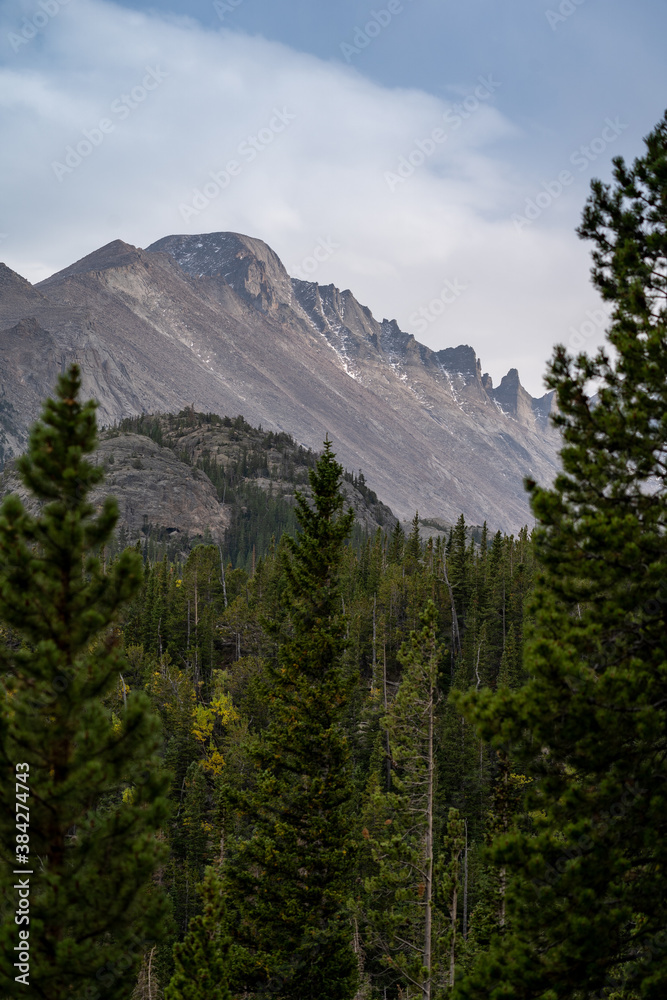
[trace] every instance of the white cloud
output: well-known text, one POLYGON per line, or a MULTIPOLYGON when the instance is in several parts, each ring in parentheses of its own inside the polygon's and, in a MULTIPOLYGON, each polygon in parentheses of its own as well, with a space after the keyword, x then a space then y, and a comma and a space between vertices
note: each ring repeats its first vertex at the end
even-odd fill
POLYGON ((420 91, 382 88, 355 71, 259 38, 203 29, 190 20, 140 13, 96 0, 76 0, 62 7, 38 35, 14 52, 6 38, 22 21, 6 4, 0 22, 6 67, 0 78, 1 173, 6 207, 0 221, 3 260, 31 280, 39 280, 116 237, 142 246, 171 233, 234 230, 265 239, 290 268, 309 255, 322 237, 338 244, 313 275, 314 280, 349 288, 380 317, 389 316, 434 348, 470 342, 496 381, 514 365, 532 393, 542 393, 541 376, 553 342, 568 339, 568 326, 580 324, 596 299, 588 284, 587 253, 573 234, 585 190, 574 184, 532 224, 518 233, 510 218, 536 190, 528 165, 507 165, 517 127, 502 114, 502 81, 451 81, 457 92, 451 104, 420 91), (437 315, 430 307, 449 279, 469 286, 437 315), (225 189, 216 194, 211 175, 225 171, 231 160, 237 162, 225 189), (421 334, 410 319, 422 308, 431 316, 421 334), (401 164, 418 163, 406 179, 392 182, 401 164), (440 128, 447 139, 434 140, 432 130, 440 128), (182 208, 206 205, 197 215, 182 208))

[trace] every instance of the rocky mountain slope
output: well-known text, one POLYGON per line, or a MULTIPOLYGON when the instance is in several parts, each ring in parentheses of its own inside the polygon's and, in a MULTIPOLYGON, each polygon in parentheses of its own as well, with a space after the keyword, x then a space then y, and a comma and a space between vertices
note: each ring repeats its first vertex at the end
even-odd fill
MULTIPOLYGON (((250 484, 277 499, 285 500, 292 508, 297 489, 306 496, 310 495, 308 470, 314 467, 319 454, 299 445, 289 434, 270 432, 250 426, 242 417, 220 419, 211 414, 201 414, 189 409, 178 415, 158 414, 126 419, 121 422, 120 429, 105 432, 104 438, 118 434, 120 438, 138 431, 165 445, 185 462, 209 473, 216 485, 220 500, 236 495, 238 502, 243 506, 244 487, 250 484)), ((391 530, 398 521, 389 508, 366 485, 364 476, 345 472, 341 485, 347 509, 352 508, 358 525, 364 530, 373 533, 379 527, 391 530)))
MULTIPOLYGON (((94 461, 105 466, 105 479, 90 497, 98 505, 108 494, 117 497, 120 515, 118 528, 123 545, 151 539, 169 547, 172 554, 185 554, 193 543, 206 537, 222 547, 234 564, 252 562, 252 549, 259 540, 262 555, 272 538, 286 529, 294 533, 297 527, 293 511, 296 488, 309 495, 308 469, 313 467, 318 455, 298 445, 288 434, 275 434, 251 427, 241 418, 225 419, 187 409, 178 415, 163 414, 124 419, 121 424, 102 432, 94 461), (252 544, 244 546, 244 539, 253 539, 252 544)), ((364 477, 347 474, 342 484, 347 508, 353 508, 358 530, 374 533, 379 526, 390 531, 398 521, 390 509, 364 484, 364 477)), ((0 497, 16 492, 31 511, 35 512, 39 504, 29 496, 10 461, 0 477, 0 497)))
POLYGON ((291 433, 303 444, 317 450, 328 432, 341 462, 350 470, 363 468, 369 485, 403 518, 419 513, 454 520, 463 511, 467 520, 513 530, 530 518, 522 481, 528 473, 541 482, 550 481, 556 468, 559 439, 548 421, 552 395, 535 400, 522 388, 515 368, 494 388, 471 347, 461 346, 433 352, 388 319, 378 322, 350 291, 290 278, 276 254, 264 242, 230 232, 199 236, 169 236, 143 250, 116 240, 35 286, 0 264, 0 461, 22 449, 30 422, 37 416, 41 399, 51 391, 57 373, 72 359, 82 364, 85 394, 98 398, 100 422, 110 424, 130 414, 177 411, 186 406, 216 414, 242 415, 252 424, 291 433))

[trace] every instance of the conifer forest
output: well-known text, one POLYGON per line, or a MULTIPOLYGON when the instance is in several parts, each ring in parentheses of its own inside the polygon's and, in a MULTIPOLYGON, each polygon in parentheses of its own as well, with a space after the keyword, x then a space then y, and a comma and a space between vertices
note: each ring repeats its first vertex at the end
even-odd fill
MULTIPOLYGON (((2 858, 0 996, 54 1000, 334 1000, 665 1000, 667 988, 667 116, 655 127, 633 166, 617 158, 611 185, 594 180, 578 233, 592 247, 593 283, 612 308, 607 347, 591 357, 556 348, 547 380, 556 393, 562 468, 553 485, 528 480, 534 522, 513 534, 459 520, 438 530, 415 514, 411 527, 392 522, 371 531, 357 523, 340 487, 346 478, 372 503, 378 502, 362 476, 345 472, 328 437, 319 455, 303 452, 292 503, 247 484, 248 467, 264 474, 265 451, 257 443, 234 473, 206 454, 196 460, 235 512, 224 539, 207 534, 179 543, 147 530, 138 541, 119 537, 117 501, 90 502, 106 471, 95 459, 98 435, 95 403, 82 397, 79 366, 64 371, 16 466, 31 503, 9 494, 0 508, 0 851, 2 858), (29 954, 30 977, 22 982, 22 955, 29 954)), ((145 415, 117 428, 162 439, 165 423, 145 415)), ((169 421, 214 422, 224 418, 184 412, 169 421)))

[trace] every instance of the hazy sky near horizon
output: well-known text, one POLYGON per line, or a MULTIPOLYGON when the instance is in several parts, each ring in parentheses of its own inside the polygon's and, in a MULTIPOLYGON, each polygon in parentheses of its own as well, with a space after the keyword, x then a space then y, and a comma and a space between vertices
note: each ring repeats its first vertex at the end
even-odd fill
POLYGON ((593 177, 611 178, 611 157, 634 158, 667 106, 667 6, 660 0, 470 0, 456 3, 439 0, 293 0, 208 0, 112 3, 101 0, 5 0, 0 9, 0 260, 35 282, 116 238, 141 247, 172 233, 242 232, 269 242, 291 274, 352 290, 378 319, 391 318, 432 348, 471 344, 496 383, 509 367, 517 367, 528 390, 539 396, 547 361, 556 342, 593 349, 603 338, 604 316, 589 281, 589 248, 574 234, 593 177))

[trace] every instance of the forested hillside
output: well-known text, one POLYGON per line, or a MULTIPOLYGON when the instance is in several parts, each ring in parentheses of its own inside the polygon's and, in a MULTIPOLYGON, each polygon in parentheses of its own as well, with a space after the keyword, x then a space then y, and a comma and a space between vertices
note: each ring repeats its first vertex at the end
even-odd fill
MULTIPOLYGON (((531 543, 525 530, 515 537, 483 531, 475 542, 463 519, 435 542, 421 531, 417 514, 408 535, 365 485, 362 474, 344 477, 328 446, 320 458, 297 449, 291 439, 262 435, 244 423, 186 413, 172 418, 141 418, 106 433, 107 444, 121 433, 144 433, 204 470, 222 494, 235 492, 245 506, 257 496, 276 496, 268 543, 262 518, 248 519, 244 534, 231 534, 227 548, 205 540, 170 557, 169 544, 147 534, 134 546, 144 565, 143 582, 114 626, 125 664, 108 684, 101 708, 116 725, 140 692, 161 722, 158 752, 168 781, 169 816, 160 833, 164 856, 155 875, 172 917, 167 932, 147 938, 137 996, 160 995, 175 974, 173 947, 205 910, 202 888, 207 866, 220 875, 253 833, 257 805, 243 808, 244 796, 257 796, 257 750, 275 725, 276 679, 300 621, 294 610, 311 598, 312 586, 294 596, 294 541, 280 529, 275 510, 290 511, 298 545, 330 521, 308 522, 321 499, 323 470, 329 470, 329 500, 342 518, 350 485, 390 522, 391 529, 356 526, 352 509, 328 558, 321 537, 310 557, 323 565, 338 631, 335 660, 341 690, 337 730, 348 804, 341 822, 351 859, 340 901, 344 911, 343 952, 354 944, 351 977, 368 996, 402 997, 422 968, 409 951, 423 952, 425 926, 423 865, 430 864, 432 983, 453 984, 456 968, 464 968, 502 917, 503 887, 482 861, 482 848, 506 808, 497 795, 508 779, 507 762, 484 744, 447 698, 449 690, 520 683, 524 604, 532 578, 531 543), (410 636, 421 631, 424 608, 430 608, 428 623, 435 643, 428 691, 409 651, 410 636), (305 487, 295 507, 285 502, 280 486, 294 490, 295 480, 305 487), (432 739, 423 758, 424 706, 428 701, 432 739), (263 472, 269 484, 256 485, 248 476, 263 472), (246 559, 230 558, 236 544, 246 559), (435 945, 447 937, 445 951, 435 945)), ((279 974, 271 966, 242 970, 231 960, 225 973, 261 996, 279 974)), ((124 557, 116 542, 104 547, 106 572, 113 574, 124 557)), ((110 796, 131 794, 130 772, 110 796)), ((118 996, 131 996, 133 982, 118 980, 118 996)), ((3 637, 11 648, 15 641, 10 615, 3 637)), ((241 888, 228 905, 243 909, 241 888)), ((305 747, 306 757, 317 751, 317 738, 305 747)), ((105 466, 94 461, 91 469, 98 478, 105 466)), ((313 640, 312 624, 306 635, 306 651, 313 640)))
POLYGON ((667 795, 667 541, 665 507, 667 368, 666 117, 646 140, 647 154, 630 168, 615 162, 615 188, 594 181, 578 234, 594 244, 593 282, 615 306, 608 339, 615 352, 573 358, 557 346, 547 378, 557 397, 563 468, 553 487, 527 481, 537 526, 511 535, 437 521, 434 537, 416 513, 407 533, 367 487, 362 473, 345 473, 328 438, 317 456, 242 421, 185 411, 174 417, 145 417, 109 431, 99 449, 95 401, 81 400, 81 371, 75 363, 62 376, 15 469, 27 503, 11 492, 0 507, 0 857, 0 967, 3 1000, 16 995, 15 982, 39 1000, 468 1000, 663 1000, 667 986, 667 795), (174 453, 218 494, 233 495, 237 520, 227 535, 172 540, 146 528, 123 548, 117 500, 99 494, 122 436, 174 453))
MULTIPOLYGON (((251 427, 241 416, 230 418, 186 409, 177 414, 158 414, 127 418, 119 424, 102 430, 95 460, 105 471, 104 485, 92 491, 92 501, 99 504, 108 493, 118 498, 120 518, 114 536, 105 551, 110 556, 139 541, 145 561, 154 562, 166 557, 177 564, 185 560, 192 548, 203 541, 219 545, 226 561, 251 571, 255 560, 267 553, 274 539, 298 527, 294 512, 295 490, 309 491, 308 470, 314 466, 317 454, 298 445, 290 435, 251 427)), ((380 525, 390 530, 398 521, 389 509, 366 484, 363 472, 344 471, 342 486, 346 501, 355 511, 352 543, 358 545, 380 525)), ((15 492, 34 510, 36 506, 19 478, 13 462, 0 475, 0 497, 15 492)))
MULTIPOLYGON (((220 543, 233 566, 251 570, 255 560, 267 552, 274 538, 279 538, 284 531, 296 531, 297 523, 294 513, 294 494, 296 489, 308 491, 308 470, 314 468, 317 454, 297 444, 291 435, 253 428, 240 416, 233 418, 200 413, 188 408, 177 415, 145 415, 125 419, 102 434, 102 442, 108 464, 110 442, 117 441, 121 445, 126 434, 146 435, 159 446, 169 448, 180 461, 202 472, 214 485, 227 522, 221 532, 209 524, 208 536, 220 543)), ((368 531, 373 531, 379 526, 390 527, 397 523, 391 511, 366 484, 363 474, 345 471, 342 488, 347 502, 355 511, 354 539, 358 544, 368 531)), ((167 554, 185 553, 202 538, 201 532, 184 537, 178 526, 165 530, 164 517, 158 526, 149 522, 142 526, 144 544, 153 560, 167 554)))
MULTIPOLYGON (((503 904, 501 887, 481 861, 481 847, 503 815, 498 796, 508 778, 506 762, 477 738, 473 729, 447 701, 448 690, 520 682, 524 603, 534 572, 528 532, 515 537, 483 534, 480 545, 470 541, 462 518, 444 543, 421 538, 417 520, 407 538, 399 528, 388 534, 380 530, 359 549, 344 547, 340 571, 340 606, 345 616, 345 667, 355 683, 341 724, 349 747, 355 806, 349 833, 360 849, 350 891, 358 934, 358 955, 369 983, 393 996, 410 981, 387 966, 386 960, 404 950, 388 928, 377 926, 377 909, 406 923, 414 947, 423 939, 423 880, 418 872, 426 814, 420 787, 395 799, 400 750, 415 748, 424 736, 418 691, 405 690, 399 711, 405 715, 393 741, 404 669, 399 654, 411 631, 420 628, 420 614, 429 598, 436 608, 433 626, 440 645, 434 694, 433 861, 446 867, 451 861, 445 845, 450 808, 458 809, 468 831, 467 848, 460 850, 458 874, 447 891, 440 885, 435 894, 435 927, 441 936, 453 919, 460 925, 456 960, 466 963, 500 917, 503 904), (406 877, 404 857, 379 860, 384 823, 415 825, 415 809, 420 816, 409 836, 415 870, 406 877), (392 881, 402 882, 407 898, 393 901, 392 881), (456 891, 459 909, 452 919, 450 911, 456 891), (365 884, 382 876, 380 887, 365 884)), ((217 546, 196 546, 182 568, 165 559, 147 566, 144 586, 121 625, 131 669, 125 679, 130 686, 148 690, 163 723, 165 760, 173 770, 171 792, 174 808, 169 833, 172 857, 164 876, 180 936, 202 904, 195 890, 207 866, 218 862, 231 841, 247 834, 248 823, 224 803, 227 789, 244 789, 251 765, 248 748, 269 722, 272 701, 267 671, 277 655, 276 634, 286 623, 284 540, 257 562, 253 572, 229 567, 223 577, 217 546)), ((163 982, 171 974, 170 947, 164 948, 158 965, 163 982)), ((449 958, 436 977, 444 982, 449 975, 449 958)))

